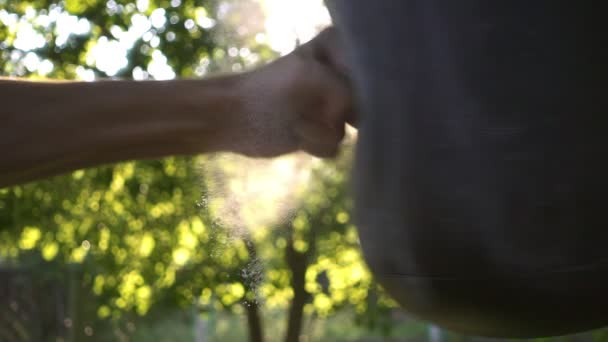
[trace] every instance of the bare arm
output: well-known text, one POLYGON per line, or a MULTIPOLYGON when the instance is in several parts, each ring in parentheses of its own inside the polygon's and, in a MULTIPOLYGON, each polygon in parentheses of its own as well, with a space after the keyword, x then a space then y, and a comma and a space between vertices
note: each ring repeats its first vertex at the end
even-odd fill
POLYGON ((309 56, 305 48, 260 69, 247 73, 203 80, 147 81, 58 82, 54 83, 0 80, 0 187, 100 164, 135 159, 144 159, 175 155, 230 151, 255 156, 269 157, 302 149, 321 156, 333 155, 343 134, 343 125, 350 103, 348 87, 325 66, 309 56))
POLYGON ((231 91, 232 79, 219 79, 202 82, 194 81, 142 82, 120 81, 109 81, 90 83, 48 83, 2 80, 0 84, 1 121, 0 130, 0 186, 16 183, 80 168, 116 161, 220 150, 223 142, 213 136, 222 137, 221 133, 230 122, 230 115, 236 115, 238 95, 231 91))

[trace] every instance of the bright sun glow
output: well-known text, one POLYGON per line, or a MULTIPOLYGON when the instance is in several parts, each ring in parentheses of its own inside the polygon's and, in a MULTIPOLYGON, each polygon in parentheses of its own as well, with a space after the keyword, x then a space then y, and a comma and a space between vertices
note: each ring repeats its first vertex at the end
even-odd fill
POLYGON ((297 40, 305 42, 311 39, 322 29, 330 24, 331 20, 328 12, 322 0, 263 0, 263 4, 266 14, 266 20, 265 25, 268 42, 272 48, 284 55, 294 49, 297 40))

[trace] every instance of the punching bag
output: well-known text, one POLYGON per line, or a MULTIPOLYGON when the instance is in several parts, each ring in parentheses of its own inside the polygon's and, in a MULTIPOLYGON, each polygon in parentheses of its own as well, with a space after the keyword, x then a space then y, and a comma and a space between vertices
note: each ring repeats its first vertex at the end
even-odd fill
POLYGON ((608 160, 608 59, 606 35, 603 31, 605 12, 601 2, 486 0, 336 0, 327 2, 349 53, 360 111, 359 135, 354 179, 356 219, 365 258, 375 276, 390 295, 412 314, 451 330, 469 334, 502 337, 530 337, 568 334, 608 325, 608 160))

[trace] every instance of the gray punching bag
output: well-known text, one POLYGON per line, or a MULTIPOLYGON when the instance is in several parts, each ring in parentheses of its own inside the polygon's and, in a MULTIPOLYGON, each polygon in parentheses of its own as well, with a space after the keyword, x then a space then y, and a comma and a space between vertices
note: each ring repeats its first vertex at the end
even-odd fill
POLYGON ((501 337, 528 337, 567 334, 608 325, 608 159, 608 61, 604 7, 600 1, 516 0, 328 0, 332 15, 349 51, 360 111, 359 138, 354 180, 357 222, 365 258, 380 284, 407 310, 421 318, 461 333, 501 337))

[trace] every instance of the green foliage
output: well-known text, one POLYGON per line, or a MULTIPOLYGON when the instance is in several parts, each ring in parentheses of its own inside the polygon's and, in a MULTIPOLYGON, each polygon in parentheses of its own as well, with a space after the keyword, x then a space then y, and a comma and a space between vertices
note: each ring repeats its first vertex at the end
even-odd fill
POLYGON ((204 245, 208 240, 209 231, 202 221, 202 213, 195 205, 200 191, 195 184, 200 184, 194 165, 189 158, 169 158, 163 161, 132 162, 109 167, 78 171, 66 176, 3 190, 1 220, 3 224, 2 245, 5 256, 18 256, 22 250, 38 250, 45 259, 84 264, 86 271, 86 282, 91 286, 94 293, 108 302, 99 309, 100 316, 118 315, 121 310, 134 310, 142 314, 146 312, 158 292, 173 285, 176 271, 189 259, 204 258, 203 254, 195 256, 194 251, 204 250, 204 245))
MULTIPOLYGON (((226 56, 235 45, 221 45, 227 41, 217 41, 223 26, 218 24, 215 15, 218 6, 215 0, 141 0, 136 2, 121 0, 73 0, 59 1, 37 0, 33 1, 10 1, 0 2, 0 73, 16 76, 46 76, 54 78, 97 77, 146 78, 154 76, 154 66, 167 64, 175 75, 184 77, 201 76, 210 70, 217 70, 217 56, 226 56), (116 66, 108 66, 107 59, 119 56, 116 66), (109 55, 99 55, 105 51, 109 55)), ((259 60, 259 53, 269 58, 269 50, 266 46, 256 43, 254 37, 240 36, 240 41, 232 41, 248 48, 246 53, 230 58, 230 64, 243 66, 259 60)))

